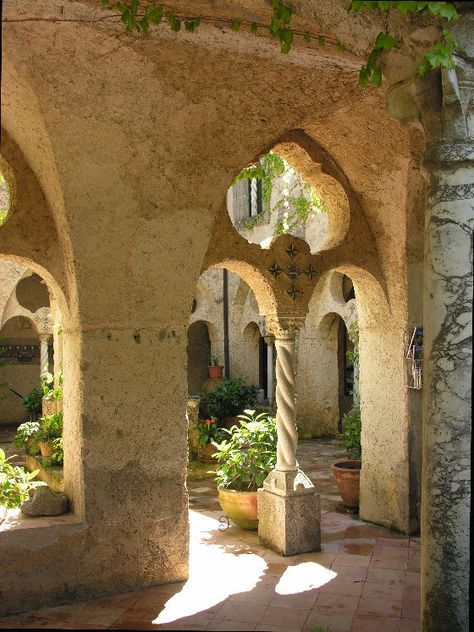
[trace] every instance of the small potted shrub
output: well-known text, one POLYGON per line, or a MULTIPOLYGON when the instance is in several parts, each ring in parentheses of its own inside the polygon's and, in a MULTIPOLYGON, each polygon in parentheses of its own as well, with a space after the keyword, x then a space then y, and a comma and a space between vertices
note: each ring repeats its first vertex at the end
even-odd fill
POLYGON ((29 422, 35 422, 41 416, 42 398, 43 394, 41 389, 35 387, 32 391, 22 398, 23 406, 27 410, 29 417, 29 422))
POLYGON ((216 480, 219 496, 219 501, 223 510, 239 527, 247 529, 256 529, 258 525, 257 506, 257 491, 276 463, 276 451, 277 441, 276 420, 265 412, 257 415, 255 411, 247 410, 245 414, 239 415, 240 425, 235 425, 230 430, 224 429, 227 437, 220 443, 214 443, 217 449, 215 457, 219 465, 216 475, 216 480))
POLYGON ((62 437, 63 421, 63 412, 57 412, 52 414, 44 416, 40 418, 40 429, 38 445, 42 456, 50 458, 52 457, 54 450, 53 441, 62 437))
POLYGON ((220 364, 220 358, 216 354, 212 354, 209 361, 208 370, 208 374, 209 378, 222 378, 224 366, 220 364))
POLYGON ((41 425, 39 421, 29 421, 18 426, 17 431, 13 440, 14 446, 19 449, 24 449, 29 454, 36 454, 38 451, 38 443, 40 439, 41 425))
POLYGON ((202 462, 207 463, 211 463, 215 462, 214 454, 216 451, 216 446, 211 442, 219 442, 223 440, 225 436, 225 430, 219 425, 218 420, 214 417, 210 417, 204 420, 199 419, 196 425, 199 433, 199 442, 198 459, 202 462))
POLYGON ((23 468, 18 466, 14 466, 9 462, 13 457, 7 458, 4 451, 0 448, 0 524, 6 515, 6 510, 19 507, 29 499, 29 491, 36 486, 40 483, 33 481, 39 470, 28 472, 23 468))
POLYGON ((343 415, 342 433, 341 435, 342 443, 347 450, 348 459, 343 461, 339 461, 330 466, 335 477, 339 492, 344 503, 349 509, 356 510, 359 505, 360 469, 361 469, 361 414, 359 406, 354 406, 349 413, 343 415))
POLYGON ((259 388, 255 386, 246 384, 245 378, 240 376, 232 379, 224 379, 221 385, 211 392, 202 395, 200 401, 200 413, 203 418, 214 417, 229 428, 236 423, 236 416, 242 413, 245 409, 249 409, 255 405, 259 388))

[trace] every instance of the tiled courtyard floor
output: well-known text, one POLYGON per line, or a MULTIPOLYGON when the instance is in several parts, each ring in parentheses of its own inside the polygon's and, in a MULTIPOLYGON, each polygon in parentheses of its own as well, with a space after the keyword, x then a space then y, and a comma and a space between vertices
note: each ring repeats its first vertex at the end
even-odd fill
POLYGON ((186 583, 171 584, 94 600, 40 610, 0 620, 0 628, 121 629, 265 630, 271 632, 327 632, 414 632, 419 630, 420 577, 419 568, 420 538, 410 538, 359 520, 357 516, 335 512, 335 507, 340 501, 329 470, 330 463, 345 455, 336 440, 301 441, 298 453, 300 465, 321 491, 322 511, 322 552, 284 558, 260 546, 257 533, 230 526, 227 530, 219 520, 222 514, 211 477, 189 481, 191 533, 190 578, 186 583))

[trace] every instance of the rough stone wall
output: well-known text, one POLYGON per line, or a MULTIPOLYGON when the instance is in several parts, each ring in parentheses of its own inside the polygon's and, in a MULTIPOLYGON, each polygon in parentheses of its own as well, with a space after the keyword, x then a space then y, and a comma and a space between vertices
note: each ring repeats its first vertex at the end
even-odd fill
MULTIPOLYGON (((104 19, 104 10, 94 1, 64 3, 11 0, 5 5, 2 132, 2 154, 14 172, 18 188, 16 206, 0 230, 0 254, 28 265, 46 281, 63 315, 64 343, 65 486, 79 524, 35 530, 35 538, 19 530, 0 535, 0 583, 8 588, 2 599, 2 612, 26 609, 52 601, 113 592, 187 577, 188 539, 186 473, 186 330, 196 285, 203 269, 226 265, 250 284, 264 313, 292 311, 303 317, 316 280, 304 280, 304 301, 292 303, 285 286, 278 286, 267 275, 272 256, 284 258, 288 243, 282 239, 267 252, 245 243, 222 215, 228 184, 240 169, 284 138, 304 147, 309 160, 322 165, 311 177, 321 173, 340 184, 328 189, 330 248, 314 255, 300 243, 304 265, 314 262, 320 276, 333 269, 348 274, 355 283, 365 353, 361 351, 361 394, 365 446, 378 433, 377 455, 367 450, 367 467, 362 474, 362 515, 407 530, 408 405, 403 389, 401 362, 407 318, 406 211, 412 159, 423 144, 422 132, 402 128, 386 111, 384 89, 361 91, 356 82, 361 60, 332 46, 326 50, 297 48, 288 56, 280 55, 274 41, 204 25, 198 32, 173 34, 163 26, 147 38, 126 35, 117 19, 104 19), (341 208, 341 190, 349 201, 341 208), (287 130, 300 130, 289 139, 287 130)), ((344 1, 317 2, 334 40, 344 38, 357 54, 373 41, 383 26, 377 16, 357 17, 347 26, 344 1)), ((233 9, 265 18, 268 4, 238 2, 233 9)), ((312 24, 316 1, 306 1, 299 8, 302 24, 312 24)))

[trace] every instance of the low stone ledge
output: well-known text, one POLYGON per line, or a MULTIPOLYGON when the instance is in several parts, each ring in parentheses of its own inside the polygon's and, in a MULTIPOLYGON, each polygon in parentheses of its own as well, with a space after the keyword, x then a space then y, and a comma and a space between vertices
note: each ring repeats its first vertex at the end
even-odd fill
POLYGON ((25 468, 29 471, 39 470, 37 477, 37 479, 44 482, 55 492, 64 492, 63 467, 59 466, 46 467, 41 462, 41 457, 37 457, 30 455, 26 455, 25 462, 25 468))

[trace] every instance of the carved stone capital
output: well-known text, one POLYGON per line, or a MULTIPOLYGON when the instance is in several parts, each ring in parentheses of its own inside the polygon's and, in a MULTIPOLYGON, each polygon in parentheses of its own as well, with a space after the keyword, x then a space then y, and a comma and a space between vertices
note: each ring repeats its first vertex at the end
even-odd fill
POLYGON ((304 326, 305 320, 305 316, 282 316, 275 314, 266 315, 266 326, 270 333, 277 339, 294 339, 296 334, 300 328, 304 326))

